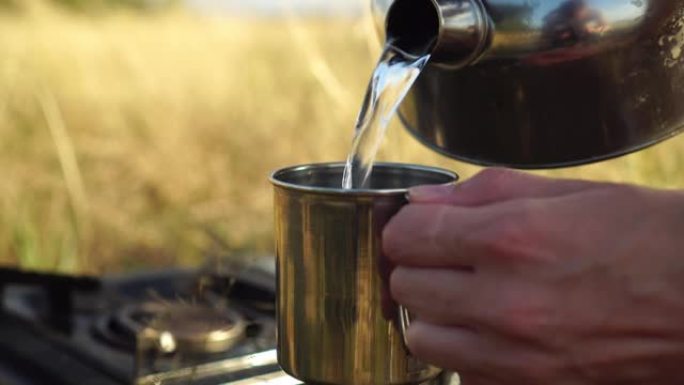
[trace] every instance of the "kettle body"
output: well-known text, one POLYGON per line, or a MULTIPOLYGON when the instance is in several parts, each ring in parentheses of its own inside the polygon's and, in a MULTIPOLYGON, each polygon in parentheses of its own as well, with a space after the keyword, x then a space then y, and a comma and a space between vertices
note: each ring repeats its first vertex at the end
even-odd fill
POLYGON ((551 168, 585 164, 630 153, 673 136, 684 128, 684 0, 373 0, 373 12, 378 31, 382 37, 412 44, 426 36, 432 36, 432 59, 401 106, 399 115, 403 123, 416 138, 431 148, 453 158, 480 165, 522 168, 551 168))

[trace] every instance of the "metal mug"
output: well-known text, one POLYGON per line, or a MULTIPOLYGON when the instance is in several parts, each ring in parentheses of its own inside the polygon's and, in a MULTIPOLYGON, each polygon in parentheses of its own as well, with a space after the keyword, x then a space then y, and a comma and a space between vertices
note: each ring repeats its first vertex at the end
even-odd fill
POLYGON ((419 185, 455 183, 458 175, 448 171, 420 166, 382 163, 376 164, 372 172, 370 188, 365 190, 346 190, 341 188, 344 164, 318 164, 292 167, 275 172, 271 177, 275 190, 275 229, 277 264, 278 362, 288 374, 307 383, 351 385, 391 385, 418 384, 432 380, 441 373, 441 369, 423 363, 414 358, 405 346, 399 312, 387 313, 387 279, 381 256, 381 232, 387 222, 406 202, 407 188, 419 185))

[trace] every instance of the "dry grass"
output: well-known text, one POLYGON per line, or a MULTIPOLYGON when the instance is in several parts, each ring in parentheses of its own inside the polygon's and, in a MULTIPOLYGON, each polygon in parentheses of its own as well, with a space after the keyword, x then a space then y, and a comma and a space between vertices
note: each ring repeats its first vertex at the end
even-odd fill
MULTIPOLYGON (((65 272, 117 270, 174 264, 191 264, 208 255, 269 253, 271 249, 271 190, 265 178, 270 170, 289 164, 343 159, 351 138, 352 126, 373 61, 366 21, 236 20, 207 18, 180 12, 143 16, 123 13, 91 18, 68 15, 37 5, 27 16, 4 16, 0 22, 0 164, 5 176, 0 181, 0 263, 65 272)), ((684 187, 684 138, 680 138, 645 152, 601 165, 553 172, 562 175, 635 182, 667 187, 684 187)), ((445 160, 421 147, 395 125, 384 148, 381 158, 451 167, 469 177, 478 169, 445 160)))

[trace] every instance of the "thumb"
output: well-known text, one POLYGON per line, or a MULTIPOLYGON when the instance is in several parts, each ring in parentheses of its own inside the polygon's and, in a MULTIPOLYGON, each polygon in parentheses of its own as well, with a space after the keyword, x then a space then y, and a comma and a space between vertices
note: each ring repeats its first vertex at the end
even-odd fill
POLYGON ((435 186, 419 186, 409 190, 409 199, 411 203, 436 204, 449 204, 461 206, 479 206, 518 199, 543 198, 549 198, 573 194, 600 186, 602 184, 577 180, 553 179, 505 169, 488 169, 481 172, 469 180, 460 184, 454 184, 435 186))

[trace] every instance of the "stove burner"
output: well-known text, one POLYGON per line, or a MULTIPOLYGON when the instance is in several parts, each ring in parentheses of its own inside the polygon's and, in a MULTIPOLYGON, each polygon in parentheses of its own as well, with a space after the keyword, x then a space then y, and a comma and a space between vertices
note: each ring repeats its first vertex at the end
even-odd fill
POLYGON ((231 310, 211 307, 196 304, 151 302, 146 302, 139 304, 126 305, 114 314, 100 318, 95 325, 95 334, 101 339, 115 347, 131 352, 135 351, 138 338, 155 339, 161 353, 169 354, 180 352, 191 355, 198 355, 224 353, 229 350, 245 336, 247 324, 243 317, 231 310))
POLYGON ((171 343, 176 346, 176 350, 187 353, 196 354, 209 354, 222 353, 228 351, 245 336, 246 323, 240 315, 227 309, 220 309, 198 305, 183 304, 167 308, 162 316, 152 322, 151 329, 159 332, 160 341, 168 349, 171 343))

